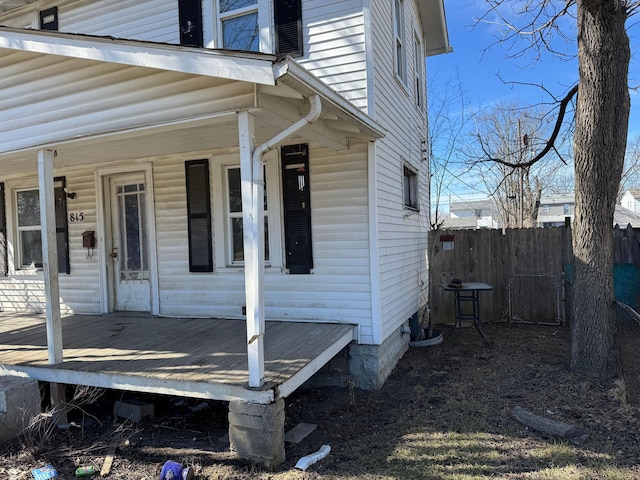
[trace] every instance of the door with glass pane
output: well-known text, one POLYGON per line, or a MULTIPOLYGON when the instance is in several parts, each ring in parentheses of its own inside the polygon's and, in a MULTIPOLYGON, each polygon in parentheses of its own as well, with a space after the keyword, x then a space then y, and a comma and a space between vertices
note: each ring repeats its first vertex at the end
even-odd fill
POLYGON ((110 178, 111 210, 111 260, 113 264, 113 289, 115 310, 122 311, 151 311, 151 298, 146 208, 147 198, 144 173, 137 173, 115 176, 110 178))

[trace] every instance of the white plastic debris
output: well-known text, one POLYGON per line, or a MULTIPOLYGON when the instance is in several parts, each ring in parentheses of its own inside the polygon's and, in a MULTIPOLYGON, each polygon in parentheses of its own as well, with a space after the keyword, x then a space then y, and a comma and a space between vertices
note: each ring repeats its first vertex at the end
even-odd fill
POLYGON ((303 457, 299 459, 295 466, 295 468, 305 471, 309 466, 326 457, 330 452, 332 448, 328 445, 323 445, 318 451, 312 454, 303 457))

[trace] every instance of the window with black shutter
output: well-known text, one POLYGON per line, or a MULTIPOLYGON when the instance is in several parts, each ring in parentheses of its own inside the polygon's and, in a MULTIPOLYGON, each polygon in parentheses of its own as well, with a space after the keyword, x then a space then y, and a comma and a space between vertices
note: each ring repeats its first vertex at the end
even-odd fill
POLYGON ((185 45, 199 47, 203 47, 203 24, 201 0, 179 0, 178 4, 179 10, 180 44, 185 45))
POLYGON ((189 272, 213 272, 212 238, 211 229, 211 206, 210 199, 209 166, 208 159, 185 161, 187 201, 189 259, 189 272))
POLYGON ((301 5, 301 0, 274 0, 274 7, 275 32, 276 50, 276 55, 281 56, 289 55, 293 57, 303 56, 302 16, 301 5))
POLYGON ((58 31, 58 7, 52 7, 50 8, 39 12, 40 28, 42 30, 47 30, 58 31))
POLYGON ((0 183, 0 276, 8 276, 8 260, 7 253, 6 230, 6 222, 5 199, 5 190, 4 183, 0 183))
POLYGON ((286 266, 291 274, 309 274, 313 267, 310 194, 309 181, 308 144, 300 144, 281 147, 283 179, 283 192, 285 239, 286 266))
POLYGON ((67 201, 66 186, 66 181, 65 177, 56 177, 54 180, 54 195, 55 209, 56 239, 58 262, 58 272, 69 274, 70 270, 68 231, 67 201))

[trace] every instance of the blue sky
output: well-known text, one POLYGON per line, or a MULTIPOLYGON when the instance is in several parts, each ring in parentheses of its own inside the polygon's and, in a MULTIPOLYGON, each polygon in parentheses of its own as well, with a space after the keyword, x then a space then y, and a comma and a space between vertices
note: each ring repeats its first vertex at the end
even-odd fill
MULTIPOLYGON (((538 62, 526 59, 508 59, 505 46, 498 45, 485 52, 484 50, 495 41, 494 34, 499 31, 497 26, 485 23, 474 25, 474 20, 483 14, 487 7, 483 0, 446 0, 445 5, 449 32, 450 42, 454 49, 452 53, 428 58, 427 64, 430 87, 437 87, 439 82, 433 82, 434 78, 443 79, 458 75, 471 103, 476 106, 489 107, 497 101, 517 100, 521 103, 552 100, 536 87, 504 84, 499 77, 508 82, 518 82, 541 83, 560 98, 577 80, 577 60, 563 61, 548 55, 538 62)), ((640 86, 640 18, 632 17, 628 23, 632 52, 632 57, 629 76, 631 86, 640 86)), ((631 91, 632 100, 629 137, 633 137, 640 134, 640 93, 631 91)))
MULTIPOLYGON (((578 81, 577 59, 566 61, 547 55, 537 62, 530 58, 510 59, 505 45, 496 45, 487 50, 496 41, 495 35, 501 32, 496 24, 484 23, 476 24, 475 20, 485 12, 487 7, 484 0, 445 0, 445 4, 450 42, 453 48, 452 53, 430 57, 427 62, 430 95, 435 89, 442 88, 447 80, 458 78, 473 111, 489 109, 496 103, 513 101, 522 105, 533 105, 539 102, 551 102, 552 98, 537 87, 510 84, 504 82, 517 82, 543 85, 559 99, 578 81)), ((640 87, 640 18, 633 17, 629 22, 628 30, 631 42, 632 56, 629 75, 630 85, 640 87)), ((640 135, 640 93, 631 91, 631 112, 629 126, 629 140, 640 135)), ((477 198, 479 192, 462 185, 452 185, 454 196, 470 194, 477 198)), ((569 34, 574 28, 574 19, 568 19, 569 34)), ((575 52, 575 44, 569 43, 566 48, 575 52)), ((506 3, 510 7, 521 2, 506 3)))

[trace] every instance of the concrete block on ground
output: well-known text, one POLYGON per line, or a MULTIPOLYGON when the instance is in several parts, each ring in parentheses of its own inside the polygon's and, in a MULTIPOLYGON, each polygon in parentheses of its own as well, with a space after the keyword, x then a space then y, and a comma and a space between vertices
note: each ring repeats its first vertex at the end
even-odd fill
POLYGON ((229 406, 229 439, 232 451, 240 458, 249 460, 266 468, 273 468, 285 461, 284 436, 284 426, 285 416, 283 398, 271 404, 258 404, 240 401, 230 401, 229 406))
POLYGON ((39 385, 37 380, 21 377, 0 374, 0 444, 15 438, 29 423, 30 419, 41 413, 41 401, 39 385))
POLYGON ((143 418, 148 416, 153 417, 154 415, 154 404, 136 400, 129 400, 127 401, 116 401, 114 405, 114 416, 126 419, 136 423, 140 422, 143 418))

